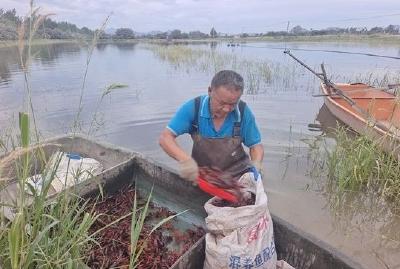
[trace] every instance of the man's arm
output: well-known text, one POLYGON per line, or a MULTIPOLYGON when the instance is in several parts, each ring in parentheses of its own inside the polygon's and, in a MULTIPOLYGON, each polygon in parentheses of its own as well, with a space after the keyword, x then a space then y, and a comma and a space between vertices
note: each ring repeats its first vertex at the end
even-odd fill
MULTIPOLYGON (((253 114, 247 105, 244 112, 244 120, 242 124, 242 134, 243 142, 249 149, 250 158, 253 163, 262 163, 263 158, 264 154, 264 148, 261 142, 261 135, 256 122, 255 118, 253 114)), ((258 170, 260 169, 260 165, 257 166, 255 165, 258 170)))
POLYGON ((262 144, 261 143, 256 145, 255 145, 249 149, 250 157, 252 162, 256 162, 257 161, 262 162, 264 155, 264 148, 262 144))
POLYGON ((166 128, 162 132, 159 139, 159 144, 166 153, 171 157, 178 161, 183 161, 188 159, 191 157, 176 143, 176 137, 186 133, 190 133, 190 131, 194 117, 194 109, 195 103, 193 98, 182 105, 175 114, 169 122, 166 128))
POLYGON ((166 153, 171 157, 178 161, 185 161, 191 158, 178 144, 176 141, 176 136, 167 128, 165 128, 162 132, 159 139, 159 144, 166 153))
POLYGON ((196 180, 197 180, 199 169, 197 164, 195 160, 190 156, 177 144, 176 140, 176 136, 166 127, 162 132, 159 141, 159 143, 163 150, 170 156, 179 162, 179 166, 178 168, 180 176, 185 179, 191 182, 195 185, 197 184, 196 180))
POLYGON ((264 148, 262 144, 260 144, 262 143, 252 146, 249 151, 252 164, 257 171, 259 173, 260 173, 262 177, 264 173, 263 164, 264 148))

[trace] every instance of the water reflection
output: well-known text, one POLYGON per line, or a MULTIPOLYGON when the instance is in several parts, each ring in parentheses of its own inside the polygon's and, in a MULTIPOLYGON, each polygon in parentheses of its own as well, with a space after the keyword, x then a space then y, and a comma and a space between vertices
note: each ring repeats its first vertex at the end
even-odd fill
MULTIPOLYGON (((77 55, 81 52, 82 48, 79 44, 73 43, 60 43, 56 44, 50 44, 45 46, 41 45, 36 45, 32 46, 31 50, 31 54, 33 58, 33 62, 36 64, 40 64, 44 66, 50 66, 54 65, 55 60, 66 55, 72 56, 73 55, 77 55)), ((19 56, 18 50, 16 46, 11 47, 0 48, 0 81, 5 84, 10 78, 13 73, 21 71, 19 56)))
POLYGON ((400 224, 399 208, 395 207, 389 203, 373 190, 367 190, 360 192, 340 191, 336 188, 336 184, 333 182, 326 186, 324 194, 327 201, 327 205, 335 221, 336 229, 344 233, 349 234, 356 231, 361 232, 365 235, 366 239, 370 240, 374 237, 367 235, 374 233, 379 236, 373 240, 376 240, 379 246, 384 246, 385 248, 400 249, 400 233, 397 231, 400 224))
POLYGON ((320 124, 321 129, 324 135, 328 137, 335 138, 335 136, 337 128, 344 127, 346 126, 342 121, 334 116, 329 110, 325 104, 323 104, 320 109, 317 115, 316 119, 320 124))
POLYGON ((210 42, 210 49, 212 50, 216 50, 218 43, 219 42, 212 41, 214 42, 210 42))
POLYGON ((96 49, 100 51, 104 51, 106 48, 106 47, 110 46, 110 44, 106 42, 101 42, 96 44, 96 49))
POLYGON ((100 51, 104 51, 107 47, 114 47, 122 51, 130 51, 134 50, 134 49, 138 43, 137 42, 133 42, 128 41, 124 42, 117 42, 113 43, 107 42, 100 42, 96 44, 96 49, 100 51))
POLYGON ((122 42, 120 43, 114 43, 113 46, 114 46, 120 50, 127 50, 129 51, 134 50, 137 44, 138 43, 128 42, 122 42))
POLYGON ((19 60, 18 51, 16 47, 12 47, 14 48, 0 48, 0 81, 3 82, 8 82, 11 76, 11 74, 10 70, 11 66, 18 66, 19 64, 19 60))
MULTIPOLYGON (((327 152, 332 150, 335 146, 331 138, 335 138, 337 128, 345 125, 332 114, 324 104, 319 111, 316 119, 320 124, 322 134, 315 137, 314 142, 310 144, 313 165, 311 166, 313 170, 310 174, 315 180, 315 189, 319 189, 326 199, 326 208, 329 208, 334 221, 333 223, 337 231, 348 234, 355 232, 362 232, 367 240, 374 240, 377 246, 398 250, 400 247, 400 234, 398 230, 400 226, 400 204, 395 201, 388 201, 379 189, 379 186, 365 186, 362 191, 344 191, 338 188, 337 182, 333 179, 329 179, 327 174, 328 164, 326 161, 328 157, 327 152), (368 236, 373 233, 378 236, 368 236)), ((347 128, 349 135, 355 136, 357 134, 347 128)))
MULTIPOLYGON (((154 52, 147 49, 144 44, 126 43, 111 44, 102 42, 96 46, 89 69, 87 83, 83 99, 82 120, 85 128, 91 124, 93 114, 102 116, 100 138, 121 146, 125 146, 162 161, 167 160, 175 165, 172 159, 162 153, 157 143, 158 136, 176 110, 185 100, 204 93, 214 72, 222 68, 231 68, 242 72, 246 82, 246 101, 252 108, 258 120, 266 148, 266 164, 269 168, 266 189, 276 191, 270 196, 277 209, 276 214, 291 220, 302 229, 337 247, 348 246, 341 235, 333 239, 327 238, 325 232, 331 221, 328 211, 337 216, 344 223, 348 217, 349 227, 356 227, 357 211, 368 207, 368 199, 350 199, 343 196, 339 201, 329 197, 328 189, 320 188, 326 195, 324 199, 313 192, 305 192, 303 187, 311 181, 310 176, 305 174, 307 167, 307 147, 304 143, 306 137, 312 147, 325 151, 322 144, 334 140, 329 138, 336 123, 326 126, 322 116, 325 106, 321 109, 317 119, 323 127, 310 132, 306 124, 313 121, 323 101, 310 96, 318 90, 319 80, 284 56, 281 50, 266 50, 241 46, 232 51, 223 43, 208 42, 179 46, 154 46, 154 52), (128 84, 128 88, 115 91, 98 105, 104 87, 113 83, 128 84), (327 210, 320 208, 328 201, 327 210), (355 207, 363 201, 363 207, 355 207), (322 217, 314 221, 316 215, 322 217), (353 211, 346 207, 347 202, 353 211), (282 181, 282 174, 287 176, 282 181)), ((87 56, 87 45, 69 44, 43 45, 32 63, 31 77, 34 103, 40 125, 40 130, 46 136, 63 133, 68 130, 76 114, 87 56)), ((20 72, 16 48, 2 48, 0 54, 0 130, 3 131, 12 112, 18 114, 23 98, 23 76, 20 72)), ((336 73, 350 76, 355 72, 364 72, 387 66, 400 70, 399 62, 382 59, 373 62, 369 59, 329 54, 299 52, 299 57, 304 57, 311 66, 318 66, 323 61, 336 73)), ((371 232, 365 227, 365 236, 380 237, 381 233, 389 237, 397 224, 394 218, 384 218, 385 225, 371 232)), ((369 255, 371 246, 355 246, 356 250, 364 254, 358 256, 358 261, 369 255)), ((313 43, 308 45, 296 44, 292 45, 330 49, 328 44, 313 43)), ((374 216, 380 219, 385 208, 381 207, 374 216)), ((188 138, 181 143, 189 150, 191 142, 188 138)), ((396 54, 399 48, 385 48, 396 54)), ((348 237, 361 244, 352 233, 348 237)), ((379 54, 379 48, 372 48, 371 52, 379 54)), ((274 43, 269 46, 284 46, 274 43)), ((360 45, 354 45, 358 50, 360 45)))
POLYGON ((82 49, 83 49, 81 45, 77 43, 60 43, 58 44, 52 44, 44 46, 40 46, 40 45, 32 47, 32 54, 36 60, 43 64, 52 64, 57 59, 64 56, 65 55, 72 56, 80 54, 82 49))

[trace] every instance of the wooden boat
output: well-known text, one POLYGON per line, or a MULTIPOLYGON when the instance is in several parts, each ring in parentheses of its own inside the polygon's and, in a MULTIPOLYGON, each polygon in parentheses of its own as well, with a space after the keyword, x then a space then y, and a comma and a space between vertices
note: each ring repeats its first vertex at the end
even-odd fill
POLYGON ((375 88, 362 83, 348 84, 333 84, 340 92, 328 86, 324 83, 321 83, 321 88, 323 93, 325 105, 334 116, 357 132, 366 135, 372 139, 379 142, 383 149, 390 153, 394 153, 399 157, 400 149, 400 100, 395 94, 384 89, 375 88))
MULTIPOLYGON (((180 212, 189 208, 188 212, 179 216, 179 221, 185 222, 189 226, 204 226, 204 219, 206 215, 203 205, 211 197, 178 176, 176 172, 146 157, 139 153, 100 142, 89 140, 81 136, 64 136, 44 142, 44 150, 48 156, 55 148, 68 152, 78 152, 83 156, 92 157, 102 162, 104 170, 93 179, 79 183, 74 188, 77 193, 84 197, 95 196, 99 194, 99 184, 103 185, 103 191, 109 194, 115 193, 135 182, 139 192, 148 193, 153 187, 153 202, 176 212, 180 212)), ((298 269, 360 269, 363 268, 344 254, 310 235, 303 232, 280 218, 273 216, 276 249, 279 259, 285 260, 298 269)), ((176 262, 171 268, 176 269, 192 269, 203 268, 205 243, 204 236, 182 256, 176 262)), ((11 181, 4 185, 0 197, 4 197, 5 190, 15 188, 15 182, 11 181)), ((9 157, 4 155, 0 160, 9 157)))

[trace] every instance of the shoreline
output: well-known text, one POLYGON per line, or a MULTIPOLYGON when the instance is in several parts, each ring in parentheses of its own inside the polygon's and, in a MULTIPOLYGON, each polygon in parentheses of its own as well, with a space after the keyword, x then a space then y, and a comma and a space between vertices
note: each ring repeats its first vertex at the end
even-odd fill
MULTIPOLYGON (((355 43, 388 43, 388 44, 400 42, 400 35, 348 35, 330 35, 308 36, 265 36, 257 37, 237 38, 223 37, 199 39, 170 39, 172 40, 162 39, 139 38, 131 39, 122 39, 116 40, 110 39, 98 40, 98 43, 142 43, 165 44, 189 44, 219 42, 239 43, 254 42, 289 42, 287 43, 296 42, 304 42, 308 43, 317 42, 330 43, 334 42, 355 43)), ((32 45, 43 45, 65 43, 79 43, 83 40, 73 39, 34 39, 32 45)), ((16 40, 0 40, 0 48, 16 46, 18 41, 16 40)), ((87 41, 91 41, 89 38, 87 41)))
MULTIPOLYGON (((81 41, 74 39, 34 39, 31 46, 40 45, 58 44, 63 43, 78 43, 81 41)), ((3 48, 17 46, 18 40, 0 40, 0 48, 3 48)))

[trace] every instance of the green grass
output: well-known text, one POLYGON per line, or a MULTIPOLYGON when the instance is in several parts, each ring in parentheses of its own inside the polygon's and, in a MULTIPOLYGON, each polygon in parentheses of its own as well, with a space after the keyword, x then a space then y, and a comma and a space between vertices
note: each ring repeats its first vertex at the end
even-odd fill
POLYGON ((400 163, 394 155, 382 151, 381 146, 382 140, 372 140, 365 136, 356 134, 347 127, 339 125, 331 132, 335 134, 334 139, 323 136, 317 137, 310 145, 310 175, 313 180, 313 187, 326 198, 326 207, 333 218, 333 224, 338 231, 345 234, 359 233, 366 234, 373 233, 380 238, 379 244, 386 247, 396 249, 400 246, 400 236, 398 229, 400 218, 400 163))
POLYGON ((335 131, 335 136, 336 144, 330 147, 325 146, 325 151, 319 150, 317 154, 313 157, 314 161, 313 169, 319 170, 315 175, 321 176, 325 174, 328 180, 327 185, 329 190, 339 194, 346 192, 356 192, 375 193, 388 202, 395 208, 400 207, 400 163, 395 154, 388 153, 382 150, 382 144, 389 138, 385 137, 379 140, 372 140, 365 135, 355 135, 354 132, 350 132, 347 127, 338 127, 335 131))
POLYGON ((212 75, 223 69, 229 69, 234 70, 241 74, 245 81, 245 94, 254 95, 267 92, 267 88, 274 87, 284 91, 286 89, 293 89, 296 79, 300 74, 299 69, 295 64, 291 63, 287 65, 279 63, 275 63, 267 60, 255 60, 242 57, 235 53, 226 53, 215 50, 193 48, 183 45, 147 45, 146 48, 153 52, 155 56, 168 63, 175 69, 185 71, 186 73, 197 72, 203 72, 212 75))
POLYGON ((362 83, 376 87, 386 87, 390 84, 400 84, 400 71, 391 69, 392 68, 386 68, 385 70, 381 70, 377 69, 372 71, 361 73, 354 74, 349 76, 331 75, 335 82, 352 83, 362 83))
MULTIPOLYGON (((29 147, 29 119, 27 113, 20 113, 20 145, 25 152, 15 159, 15 164, 19 191, 15 203, 6 205, 15 213, 8 219, 1 215, 0 234, 0 264, 2 268, 18 269, 23 268, 82 268, 85 260, 84 253, 92 239, 87 232, 96 219, 96 215, 91 213, 85 213, 87 203, 67 190, 53 199, 48 199, 50 187, 55 175, 60 159, 54 163, 54 166, 49 166, 40 171, 45 180, 41 191, 30 188, 32 196, 28 196, 24 190, 29 186, 25 181, 30 174, 33 163, 33 154, 29 147)), ((40 149, 35 151, 42 162, 41 167, 46 167, 40 149)))
POLYGON ((133 207, 132 211, 131 224, 131 234, 130 238, 131 246, 130 261, 129 268, 132 269, 137 268, 140 264, 140 257, 146 245, 145 244, 146 241, 152 233, 160 227, 167 222, 180 215, 188 211, 186 210, 181 212, 177 214, 172 215, 161 220, 153 226, 152 230, 147 234, 145 238, 144 243, 139 242, 141 232, 144 226, 145 220, 148 214, 150 201, 152 194, 152 190, 150 193, 147 200, 146 204, 140 212, 137 208, 137 202, 136 187, 135 190, 135 195, 133 207))

